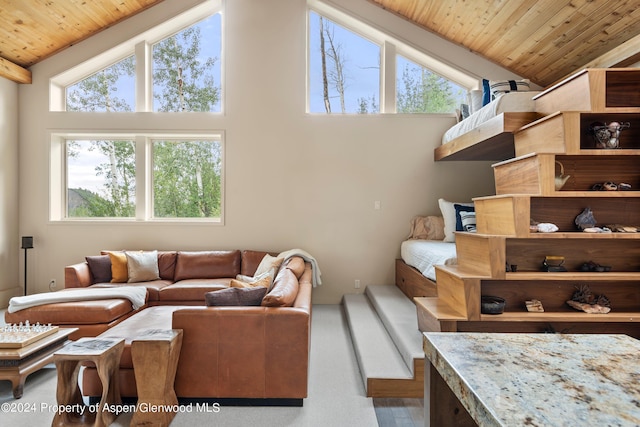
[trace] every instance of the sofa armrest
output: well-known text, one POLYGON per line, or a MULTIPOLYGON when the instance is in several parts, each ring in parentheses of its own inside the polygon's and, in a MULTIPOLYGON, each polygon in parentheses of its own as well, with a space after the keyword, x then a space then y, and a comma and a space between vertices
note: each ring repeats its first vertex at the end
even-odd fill
POLYGON ((92 284, 92 278, 90 270, 87 262, 79 263, 65 267, 65 288, 70 288, 87 287, 92 284))
POLYGON ((178 395, 184 397, 282 398, 303 398, 307 396, 307 386, 310 334, 310 311, 304 308, 288 307, 234 307, 227 306, 180 309, 173 313, 172 328, 183 330, 183 343, 174 386, 178 395))

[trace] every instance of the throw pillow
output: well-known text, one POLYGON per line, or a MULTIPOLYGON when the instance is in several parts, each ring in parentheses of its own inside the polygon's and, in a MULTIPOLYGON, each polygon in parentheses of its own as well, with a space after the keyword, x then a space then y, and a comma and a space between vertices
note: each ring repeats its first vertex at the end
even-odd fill
POLYGON ((464 231, 475 232, 476 225, 475 214, 475 210, 474 206, 467 206, 459 204, 454 204, 456 215, 456 231, 464 231))
POLYGON ((442 216, 415 216, 411 221, 411 230, 408 239, 410 240, 414 239, 429 240, 443 240, 445 236, 444 233, 444 220, 442 216))
POLYGON ((440 209, 443 217, 444 223, 444 234, 445 236, 443 240, 446 242, 455 242, 456 220, 456 211, 454 205, 456 204, 464 206, 474 206, 474 203, 456 203, 447 201, 442 198, 438 200, 440 209))
POLYGON ((483 104, 483 90, 475 89, 477 90, 471 90, 470 93, 471 102, 470 109, 470 113, 472 114, 482 108, 483 104))
POLYGON ((205 294, 205 301, 207 306, 257 306, 261 305, 262 300, 268 290, 263 287, 239 288, 235 287, 233 288, 228 288, 216 291, 209 292, 205 294))
POLYGON ((522 80, 490 81, 489 83, 491 95, 491 100, 495 99, 499 96, 510 92, 521 91, 525 92, 530 90, 530 80, 526 79, 522 80))
POLYGON ((271 286, 272 280, 271 276, 267 274, 268 275, 264 275, 261 279, 253 281, 244 281, 236 279, 231 279, 230 287, 242 288, 263 287, 268 289, 271 286))
POLYGON ((482 102, 482 106, 488 105, 491 101, 491 92, 489 80, 485 79, 482 80, 483 89, 482 102))
POLYGON ((120 283, 127 282, 128 278, 127 259, 124 251, 109 251, 107 253, 110 258, 111 264, 111 270, 112 276, 111 283, 120 283))
POLYGON ((125 251, 126 259, 127 257, 128 282, 145 282, 159 279, 158 255, 156 250, 150 251, 133 252, 125 251))
POLYGON ((283 262, 283 258, 278 258, 268 254, 263 257, 254 274, 254 277, 258 276, 273 269, 277 272, 283 262))
POLYGON ((471 211, 467 212, 462 212, 460 213, 463 231, 472 232, 476 232, 476 216, 475 211, 471 212, 471 211))
POLYGON ((112 278, 111 263, 110 257, 107 255, 100 255, 98 256, 89 256, 85 257, 89 267, 91 273, 94 279, 94 283, 106 283, 110 282, 112 278))

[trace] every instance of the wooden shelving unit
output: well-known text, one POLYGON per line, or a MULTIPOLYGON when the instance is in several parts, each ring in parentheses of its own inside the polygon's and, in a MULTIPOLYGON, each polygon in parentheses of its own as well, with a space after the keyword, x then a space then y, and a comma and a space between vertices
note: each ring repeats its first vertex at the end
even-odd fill
POLYGON ((456 233, 458 265, 436 267, 437 297, 416 298, 421 328, 432 331, 532 332, 555 331, 622 333, 640 337, 640 232, 587 233, 579 231, 573 220, 587 207, 591 209, 599 226, 608 225, 640 226, 640 69, 590 69, 579 73, 536 96, 537 109, 544 117, 517 130, 514 135, 515 157, 493 165, 496 189, 495 195, 475 198, 477 233, 456 233), (575 288, 587 284, 595 295, 605 294, 611 302, 612 310, 606 314, 588 314, 574 310, 566 304, 575 288), (614 121, 631 123, 620 135, 620 146, 616 149, 598 149, 590 132, 593 123, 609 123, 614 121), (480 303, 482 295, 500 296, 506 299, 505 313, 497 315, 481 314, 480 303), (542 263, 547 255, 564 256, 567 272, 545 272, 542 263), (606 181, 631 184, 631 191, 595 191, 593 187, 606 181), (531 222, 556 224, 560 230, 554 233, 531 232, 531 222), (525 300, 541 300, 546 311, 538 313, 526 311, 525 300), (604 272, 583 271, 582 266, 590 261, 611 269, 604 272), (556 186, 555 179, 561 172, 567 177, 562 186, 556 186))

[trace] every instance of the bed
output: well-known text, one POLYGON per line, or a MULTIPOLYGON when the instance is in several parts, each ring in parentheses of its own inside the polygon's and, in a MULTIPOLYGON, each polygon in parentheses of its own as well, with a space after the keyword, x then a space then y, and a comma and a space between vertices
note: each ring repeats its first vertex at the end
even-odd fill
POLYGON ((442 145, 434 149, 434 161, 449 160, 480 160, 501 161, 516 156, 513 141, 513 133, 523 126, 543 116, 535 111, 535 102, 532 98, 541 92, 535 91, 505 93, 455 125, 444 134, 442 140, 442 145))
MULTIPOLYGON (((436 285, 435 265, 450 265, 456 263, 456 249, 454 240, 447 234, 454 232, 448 230, 443 216, 415 216, 411 221, 411 231, 407 239, 402 241, 400 249, 400 259, 396 259, 396 285, 410 298, 418 296, 437 296, 436 285)), ((450 216, 449 207, 456 205, 441 199, 441 208, 450 216)))

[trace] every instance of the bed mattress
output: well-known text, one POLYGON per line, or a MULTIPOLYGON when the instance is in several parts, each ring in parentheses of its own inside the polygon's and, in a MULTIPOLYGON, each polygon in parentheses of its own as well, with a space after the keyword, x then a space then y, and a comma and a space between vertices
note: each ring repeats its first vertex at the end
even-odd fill
POLYGON ((531 112, 535 111, 535 102, 532 98, 541 92, 538 91, 529 91, 525 92, 510 92, 500 96, 451 128, 442 137, 442 145, 472 130, 481 124, 496 116, 505 112, 531 112))
POLYGON ((426 277, 433 281, 436 281, 435 272, 435 265, 451 265, 457 263, 455 242, 448 242, 433 240, 407 240, 402 242, 401 247, 401 257, 404 262, 420 271, 426 277))

